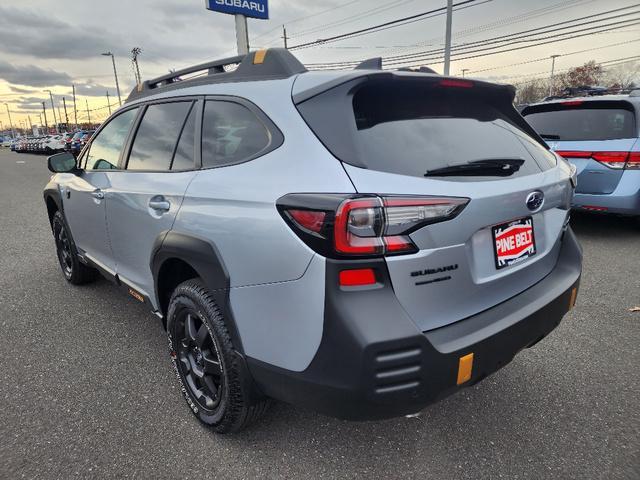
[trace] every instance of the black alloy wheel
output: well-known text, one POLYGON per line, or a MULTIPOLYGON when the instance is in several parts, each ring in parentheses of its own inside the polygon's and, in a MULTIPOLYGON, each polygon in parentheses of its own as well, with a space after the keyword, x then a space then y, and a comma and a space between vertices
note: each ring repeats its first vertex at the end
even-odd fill
POLYGON ((218 349, 206 324, 195 310, 185 307, 178 314, 176 318, 176 332, 182 332, 177 342, 176 358, 178 367, 194 399, 200 408, 212 412, 219 405, 224 387, 224 368, 219 356, 218 349))

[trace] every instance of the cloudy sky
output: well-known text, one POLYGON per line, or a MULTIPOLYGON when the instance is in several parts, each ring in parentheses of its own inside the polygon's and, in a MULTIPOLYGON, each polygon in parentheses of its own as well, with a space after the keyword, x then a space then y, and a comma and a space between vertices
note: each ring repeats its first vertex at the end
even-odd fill
MULTIPOLYGON (((23 0, 0 4, 0 101, 9 104, 15 125, 27 120, 27 114, 37 124, 43 101, 49 98, 44 89, 52 90, 57 107, 65 96, 70 107, 71 84, 76 84, 80 120, 86 119, 86 104, 90 108, 93 120, 107 116, 106 92, 116 101, 116 91, 110 59, 99 54, 108 50, 115 54, 122 93, 126 98, 134 83, 129 51, 134 47, 143 48, 139 60, 143 79, 159 75, 172 69, 235 54, 234 17, 205 10, 203 0, 112 0, 108 2, 79 0, 23 0)), ((603 17, 627 14, 601 23, 626 21, 605 32, 493 55, 454 61, 451 72, 457 75, 468 68, 467 75, 513 82, 548 74, 551 54, 563 54, 555 64, 560 71, 592 59, 603 62, 640 56, 640 25, 630 20, 640 17, 638 0, 476 0, 455 12, 453 22, 454 46, 501 36, 634 5, 638 7, 608 14, 603 17)), ((251 47, 282 46, 282 24, 286 25, 291 47, 440 8, 446 0, 325 0, 321 2, 308 0, 270 0, 270 21, 249 20, 251 47)), ((445 16, 437 15, 404 25, 336 42, 295 50, 296 55, 305 63, 352 61, 377 56, 395 56, 443 48, 445 16)), ((0 120, 6 128, 8 119, 6 108, 0 109, 0 120)), ((587 33, 598 24, 591 23, 575 29, 587 33)), ((440 72, 443 66, 435 60, 427 64, 440 72)))

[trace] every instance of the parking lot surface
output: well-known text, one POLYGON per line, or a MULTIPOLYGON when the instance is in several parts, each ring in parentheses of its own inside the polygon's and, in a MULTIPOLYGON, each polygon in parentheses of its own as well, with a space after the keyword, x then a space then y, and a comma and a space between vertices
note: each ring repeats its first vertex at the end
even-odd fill
POLYGON ((68 286, 59 270, 41 192, 49 175, 45 157, 4 151, 0 151, 0 478, 301 478, 538 478, 640 479, 640 314, 629 310, 640 303, 640 228, 625 219, 575 215, 572 223, 584 249, 584 273, 578 303, 559 328, 533 348, 520 353, 511 364, 479 384, 424 410, 416 417, 364 423, 344 422, 276 403, 264 420, 239 434, 219 437, 200 425, 184 403, 171 370, 164 332, 157 318, 104 279, 85 287, 68 286))

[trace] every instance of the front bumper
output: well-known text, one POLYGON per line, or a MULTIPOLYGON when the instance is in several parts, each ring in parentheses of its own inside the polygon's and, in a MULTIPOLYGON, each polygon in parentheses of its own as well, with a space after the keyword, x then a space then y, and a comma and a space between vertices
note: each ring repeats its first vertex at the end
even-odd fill
POLYGON ((336 287, 338 273, 345 265, 327 260, 327 273, 324 334, 318 352, 309 367, 303 373, 286 370, 247 357, 248 368, 259 388, 268 396, 339 418, 354 420, 382 419, 415 412, 463 387, 475 384, 511 361, 518 352, 537 343, 554 329, 573 304, 581 276, 582 252, 572 231, 568 229, 564 236, 558 263, 548 276, 522 293, 488 310, 459 322, 424 333, 419 331, 397 301, 382 261, 361 261, 356 264, 361 268, 376 268, 382 276, 379 288, 344 291, 336 287), (459 358, 470 353, 475 354, 470 380, 457 386, 459 358))

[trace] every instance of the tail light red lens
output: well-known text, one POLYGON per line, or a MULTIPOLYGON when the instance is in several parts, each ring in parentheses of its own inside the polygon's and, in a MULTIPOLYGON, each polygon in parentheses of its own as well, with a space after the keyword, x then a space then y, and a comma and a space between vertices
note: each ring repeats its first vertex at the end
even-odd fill
POLYGON ((298 235, 313 249, 326 256, 375 256, 404 254, 417 252, 419 250, 408 235, 412 232, 426 225, 452 219, 463 209, 469 200, 465 198, 441 197, 413 197, 393 196, 383 197, 372 195, 353 197, 339 195, 293 194, 284 197, 278 201, 278 208, 285 219, 298 235))
POLYGON ((464 88, 472 88, 474 85, 472 81, 455 79, 442 79, 438 84, 443 87, 464 88))
POLYGON ((339 282, 340 286, 357 286, 374 285, 376 282, 376 277, 373 269, 368 268, 366 269, 360 269, 344 270, 339 273, 339 282))
POLYGON ((308 210, 288 210, 287 212, 291 217, 299 226, 312 232, 319 233, 323 226, 326 214, 325 212, 308 210))
POLYGON ((614 169, 635 169, 640 168, 640 152, 608 151, 556 151, 556 153, 567 159, 576 158, 591 158, 608 167, 614 169))

